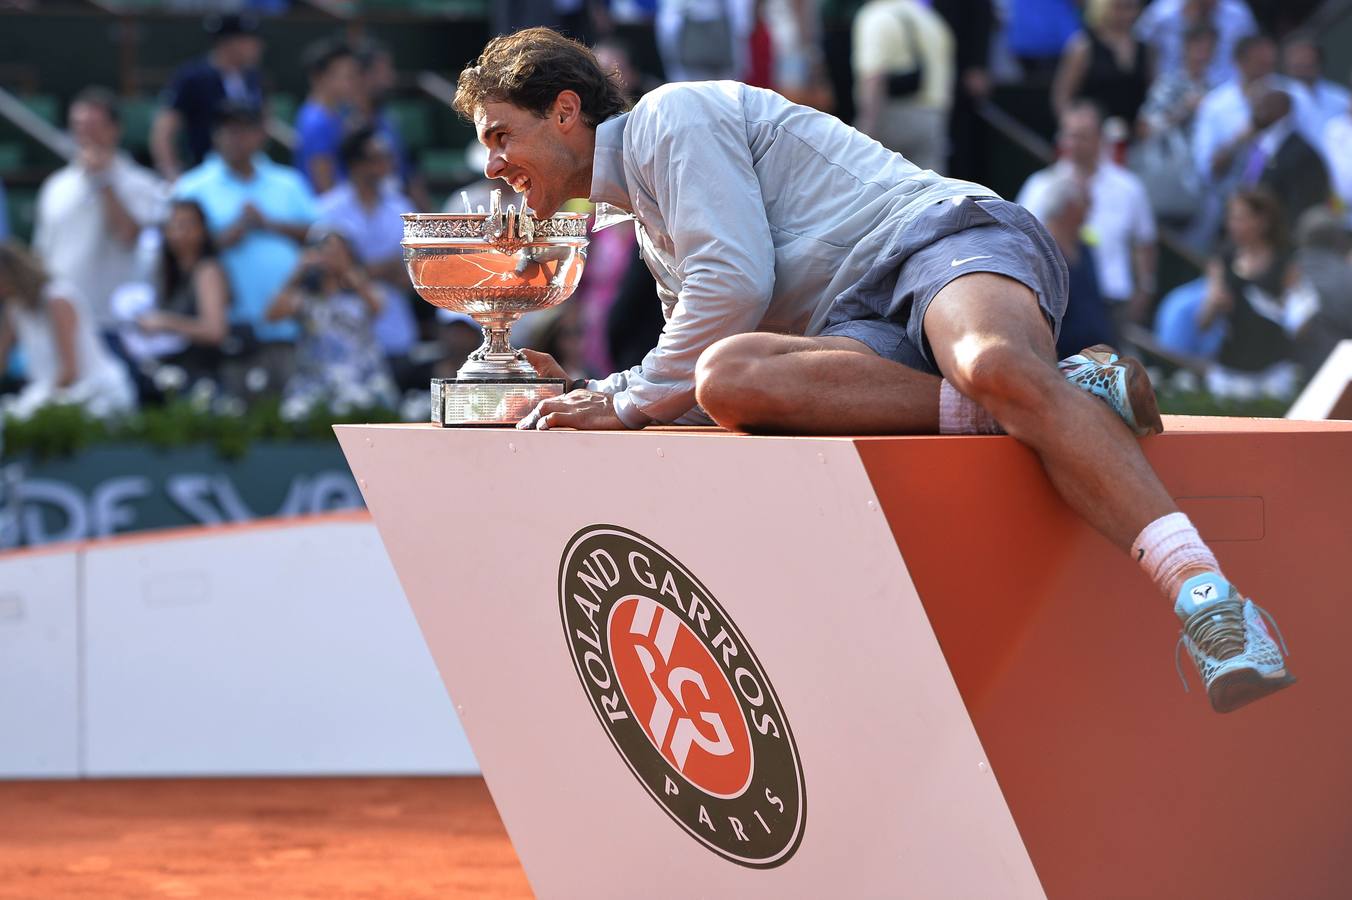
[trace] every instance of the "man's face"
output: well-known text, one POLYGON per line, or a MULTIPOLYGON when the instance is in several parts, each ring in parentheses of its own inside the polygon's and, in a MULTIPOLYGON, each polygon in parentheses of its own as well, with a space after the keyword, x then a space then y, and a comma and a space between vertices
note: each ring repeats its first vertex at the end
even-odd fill
POLYGON ((1204 37, 1195 37, 1186 43, 1184 52, 1185 64, 1189 71, 1196 73, 1204 72, 1208 67, 1212 59, 1215 49, 1215 39, 1209 35, 1204 37))
POLYGON ((102 107, 92 103, 76 102, 69 110, 69 127, 73 137, 80 147, 93 147, 101 149, 111 149, 117 147, 120 139, 120 128, 102 107))
POLYGON ((216 129, 214 139, 216 150, 228 165, 237 166, 245 162, 262 149, 265 138, 261 124, 238 121, 221 124, 216 129))
POLYGON ((1068 202, 1062 212, 1063 221, 1067 230, 1071 233, 1078 235, 1084 227, 1088 217, 1089 207, 1089 197, 1086 191, 1080 190, 1073 199, 1068 202))
POLYGON ((396 73, 391 57, 386 53, 379 53, 371 59, 362 76, 364 89, 368 97, 379 99, 388 95, 394 87, 396 82, 396 73))
POLYGON ((232 37, 224 43, 222 48, 230 64, 240 70, 250 70, 258 67, 262 57, 263 49, 263 42, 258 36, 250 34, 241 34, 232 37))
POLYGON ((1266 77, 1275 73, 1277 58, 1275 45, 1266 40, 1260 40, 1247 48, 1246 52, 1236 61, 1244 81, 1252 81, 1266 77))
POLYGON ((1309 82, 1316 81, 1321 76, 1319 53, 1317 48, 1312 44, 1304 42, 1296 42, 1287 45, 1284 50, 1283 57, 1284 68, 1287 75, 1297 80, 1309 82))
POLYGON ((1060 148, 1065 157, 1078 166, 1090 166, 1098 161, 1101 149, 1100 123, 1095 115, 1087 111, 1071 111, 1063 117, 1059 134, 1060 148))
POLYGON ((525 195, 525 203, 540 217, 552 216, 568 198, 572 160, 559 128, 559 119, 551 113, 542 118, 529 111, 505 102, 487 102, 476 111, 475 122, 478 139, 489 150, 485 171, 487 178, 503 178, 517 193, 525 195))
POLYGON ((328 93, 343 103, 355 103, 364 87, 359 64, 355 58, 350 56, 343 56, 332 61, 321 76, 328 93))
POLYGON ((353 162, 349 169, 349 175, 352 180, 364 184, 379 184, 393 172, 393 153, 387 142, 377 134, 369 139, 364 145, 361 158, 353 162))

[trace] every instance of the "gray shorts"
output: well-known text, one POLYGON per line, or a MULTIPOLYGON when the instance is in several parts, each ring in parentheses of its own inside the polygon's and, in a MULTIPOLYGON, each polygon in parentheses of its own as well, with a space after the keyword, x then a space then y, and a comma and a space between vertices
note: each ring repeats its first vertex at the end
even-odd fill
POLYGON ((929 304, 941 290, 957 277, 979 272, 994 273, 1014 279, 1033 291, 1056 336, 1067 305, 1068 274, 1062 253, 1040 222, 1021 206, 997 198, 960 198, 934 204, 907 228, 901 247, 882 262, 890 271, 869 273, 861 282, 860 289, 844 292, 830 308, 822 336, 845 336, 860 341, 882 357, 931 374, 939 374, 923 332, 923 320, 929 304))

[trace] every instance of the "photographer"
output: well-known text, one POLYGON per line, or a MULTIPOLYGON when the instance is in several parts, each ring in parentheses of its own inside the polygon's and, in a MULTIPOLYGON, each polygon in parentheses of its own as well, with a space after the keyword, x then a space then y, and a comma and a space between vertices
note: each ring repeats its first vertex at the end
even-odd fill
POLYGON ((284 391, 283 414, 288 417, 301 417, 322 404, 337 412, 380 405, 391 407, 398 401, 394 382, 371 324, 384 306, 381 292, 358 263, 349 240, 336 230, 320 227, 312 231, 300 263, 266 311, 267 321, 297 320, 302 332, 296 347, 295 370, 284 391))

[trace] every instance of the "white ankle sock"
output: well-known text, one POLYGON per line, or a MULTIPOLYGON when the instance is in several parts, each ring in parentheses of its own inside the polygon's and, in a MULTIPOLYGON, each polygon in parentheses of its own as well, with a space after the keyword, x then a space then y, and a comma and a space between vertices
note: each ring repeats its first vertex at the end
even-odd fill
POLYGON ((1198 532, 1184 513, 1178 512, 1159 518, 1145 527, 1132 544, 1131 553, 1148 576, 1170 601, 1176 600, 1186 580, 1185 572, 1201 568, 1221 574, 1219 565, 1213 553, 1202 540, 1198 532))
POLYGON ((946 379, 942 379, 939 394, 939 426, 940 434, 1001 434, 1005 433, 999 424, 983 407, 961 393, 946 379))

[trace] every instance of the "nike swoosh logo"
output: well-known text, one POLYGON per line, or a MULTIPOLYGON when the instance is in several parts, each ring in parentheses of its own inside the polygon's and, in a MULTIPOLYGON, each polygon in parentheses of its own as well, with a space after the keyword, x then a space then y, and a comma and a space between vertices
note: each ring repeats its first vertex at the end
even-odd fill
POLYGON ((953 259, 951 263, 951 267, 957 267, 973 261, 993 258, 988 255, 979 255, 959 260, 960 259, 953 259))

